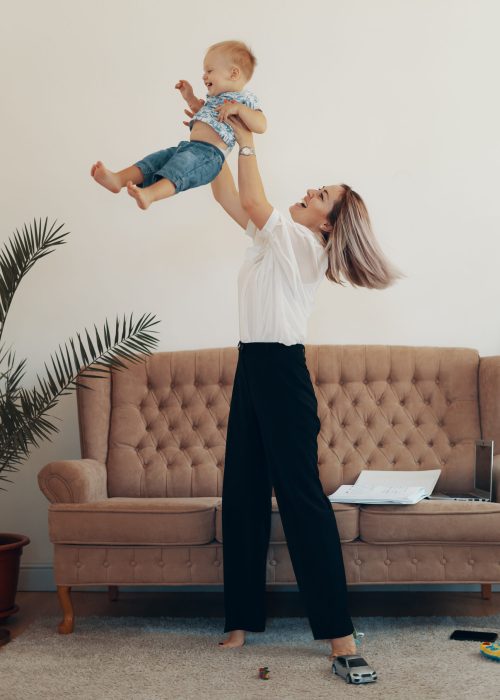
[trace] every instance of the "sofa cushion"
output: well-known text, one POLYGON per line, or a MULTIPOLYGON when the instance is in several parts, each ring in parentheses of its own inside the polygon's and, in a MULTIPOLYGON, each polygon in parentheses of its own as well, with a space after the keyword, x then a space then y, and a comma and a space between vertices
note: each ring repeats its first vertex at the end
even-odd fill
POLYGON ((221 501, 221 497, 152 498, 113 497, 108 499, 89 503, 58 503, 49 505, 49 530, 50 538, 53 543, 63 543, 149 545, 157 544, 184 545, 188 544, 197 545, 212 542, 215 536, 215 506, 221 501))
POLYGON ((359 525, 360 539, 368 543, 381 544, 415 542, 441 542, 500 543, 500 503, 494 503, 459 501, 433 501, 425 499, 415 504, 409 505, 361 505, 359 512, 359 525))
MULTIPOLYGON (((348 542, 357 539, 359 535, 358 518, 358 506, 355 504, 334 503, 333 508, 341 542, 348 542)), ((272 508, 271 517, 271 522, 270 543, 286 543, 286 540, 276 498, 272 496, 271 501, 272 508)), ((216 505, 216 538, 219 542, 223 542, 222 529, 222 501, 216 505)))

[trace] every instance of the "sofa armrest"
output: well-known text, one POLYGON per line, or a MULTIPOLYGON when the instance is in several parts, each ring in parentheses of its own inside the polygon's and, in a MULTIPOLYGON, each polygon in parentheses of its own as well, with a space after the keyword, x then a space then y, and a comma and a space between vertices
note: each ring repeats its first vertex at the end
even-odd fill
POLYGON ((478 385, 479 393, 479 403, 481 426, 481 438, 487 440, 494 440, 494 454, 500 454, 500 356, 480 357, 478 385))
POLYGON ((107 466, 93 459, 80 459, 78 460, 61 460, 48 463, 38 472, 38 483, 41 490, 51 503, 82 503, 103 500, 108 498, 107 487, 107 466))

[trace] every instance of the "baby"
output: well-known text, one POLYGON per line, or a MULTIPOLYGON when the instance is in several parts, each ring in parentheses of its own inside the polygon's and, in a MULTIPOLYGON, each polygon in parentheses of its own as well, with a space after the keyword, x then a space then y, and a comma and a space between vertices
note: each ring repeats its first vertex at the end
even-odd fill
POLYGON ((117 194, 126 184, 129 195, 135 198, 139 207, 145 211, 152 202, 169 197, 182 191, 210 183, 218 174, 236 142, 233 129, 227 121, 228 116, 236 115, 243 121, 247 128, 256 133, 264 133, 267 126, 266 119, 258 104, 256 96, 244 88, 251 78, 257 61, 249 48, 241 41, 224 41, 211 46, 205 55, 203 78, 207 91, 206 101, 196 98, 189 82, 181 79, 175 86, 187 103, 193 117, 189 123, 190 131, 190 141, 182 141, 176 146, 152 153, 129 167, 117 172, 109 171, 100 160, 91 167, 91 175, 100 185, 117 194))

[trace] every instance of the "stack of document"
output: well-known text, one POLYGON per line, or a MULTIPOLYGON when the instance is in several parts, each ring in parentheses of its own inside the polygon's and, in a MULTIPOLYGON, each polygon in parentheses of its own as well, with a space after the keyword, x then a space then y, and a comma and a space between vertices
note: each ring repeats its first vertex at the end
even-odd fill
POLYGON ((342 485, 332 494, 328 497, 331 502, 348 503, 381 504, 413 504, 429 496, 432 492, 441 472, 441 468, 432 470, 402 471, 381 470, 365 470, 361 472, 355 484, 351 485, 342 485))

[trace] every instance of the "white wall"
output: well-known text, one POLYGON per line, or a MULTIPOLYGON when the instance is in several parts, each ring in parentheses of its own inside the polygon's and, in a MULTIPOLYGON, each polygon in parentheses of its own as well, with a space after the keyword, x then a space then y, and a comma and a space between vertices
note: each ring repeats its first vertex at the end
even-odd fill
MULTIPOLYGON (((477 348, 483 356, 500 353, 500 324, 497 319, 499 234, 498 190, 500 158, 498 77, 500 4, 494 0, 318 0, 314 3, 261 0, 245 3, 226 0, 180 2, 115 0, 2 2, 0 23, 2 152, 1 183, 2 243, 34 217, 65 222, 66 243, 37 263, 18 287, 2 339, 15 347, 17 359, 28 358, 24 384, 29 389, 59 346, 78 333, 121 315, 151 313, 161 320, 158 350, 171 350, 236 345, 238 338, 236 277, 248 240, 239 229, 212 200, 210 187, 199 188, 141 211, 127 194, 112 195, 90 179, 90 165, 98 159, 117 171, 148 153, 188 138, 182 99, 173 86, 180 77, 192 81, 199 96, 205 97, 201 79, 204 51, 213 42, 236 37, 249 43, 260 62, 249 87, 257 93, 268 119, 268 132, 255 137, 267 198, 280 209, 298 200, 308 187, 347 181, 365 198, 383 250, 409 277, 382 293, 323 283, 310 321, 308 342, 460 346, 477 348)), ((37 449, 0 495, 0 530, 26 533, 32 540, 23 555, 23 585, 37 587, 37 570, 50 571, 53 550, 47 535, 47 502, 37 486, 36 473, 49 460, 80 457, 74 395, 63 398, 51 415, 59 418, 60 434, 37 449)), ((235 174, 237 157, 234 151, 229 160, 235 174)))

